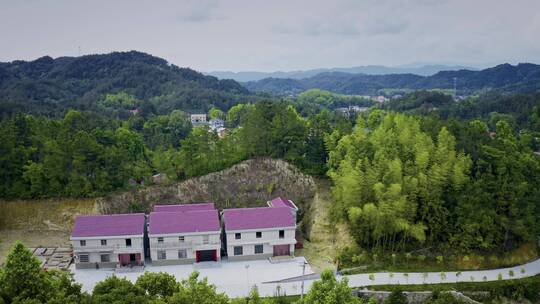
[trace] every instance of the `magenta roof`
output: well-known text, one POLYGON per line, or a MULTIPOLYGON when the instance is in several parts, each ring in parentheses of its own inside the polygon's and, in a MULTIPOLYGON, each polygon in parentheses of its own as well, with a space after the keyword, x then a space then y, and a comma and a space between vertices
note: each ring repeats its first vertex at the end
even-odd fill
POLYGON ((217 210, 198 210, 196 211, 172 212, 151 212, 149 218, 149 227, 148 234, 162 234, 185 233, 196 232, 221 231, 217 210))
POLYGON ((215 210, 214 203, 194 203, 192 204, 188 204, 168 205, 155 205, 154 208, 154 212, 179 212, 184 211, 205 210, 215 210))
POLYGON ((225 209, 223 212, 223 219, 226 230, 235 230, 254 229, 267 228, 290 227, 295 227, 295 220, 289 208, 239 208, 237 209, 225 209))
POLYGON ((278 197, 271 200, 271 207, 288 207, 296 210, 297 209, 295 205, 289 200, 281 198, 282 197, 278 197))
POLYGON ((108 236, 137 235, 143 235, 144 231, 145 218, 145 214, 141 213, 135 214, 126 214, 104 215, 100 215, 78 216, 75 220, 72 232, 72 237, 85 237, 108 236))

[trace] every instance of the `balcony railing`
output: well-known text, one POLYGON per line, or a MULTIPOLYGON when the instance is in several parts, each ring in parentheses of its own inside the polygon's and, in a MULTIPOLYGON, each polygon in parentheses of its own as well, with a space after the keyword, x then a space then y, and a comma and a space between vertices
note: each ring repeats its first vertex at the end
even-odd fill
POLYGON ((138 250, 142 250, 142 244, 139 245, 141 246, 133 246, 135 245, 128 246, 120 244, 112 244, 110 245, 86 246, 74 246, 74 251, 110 251, 119 250, 124 251, 128 250, 133 249, 136 251, 138 250))
POLYGON ((150 243, 150 247, 154 246, 157 248, 190 248, 198 246, 209 245, 220 245, 220 241, 197 242, 189 241, 185 241, 183 242, 155 242, 150 243))

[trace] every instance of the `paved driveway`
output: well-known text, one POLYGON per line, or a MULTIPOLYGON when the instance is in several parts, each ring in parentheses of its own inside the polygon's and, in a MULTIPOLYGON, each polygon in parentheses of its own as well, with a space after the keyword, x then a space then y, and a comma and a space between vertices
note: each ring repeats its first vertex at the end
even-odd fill
MULTIPOLYGON (((186 278, 195 270, 200 272, 200 277, 207 277, 209 282, 216 285, 218 290, 225 293, 231 297, 236 297, 248 295, 251 286, 257 285, 261 294, 265 296, 271 296, 275 294, 278 289, 283 290, 280 284, 262 284, 263 282, 276 281, 288 278, 302 276, 302 263, 306 260, 302 257, 298 257, 292 260, 275 263, 271 263, 267 260, 262 260, 239 262, 230 262, 226 261, 216 262, 208 262, 186 265, 158 266, 149 266, 145 267, 144 271, 159 272, 166 272, 175 276, 178 281, 186 278)), ((72 268, 75 280, 81 284, 84 291, 91 292, 97 282, 101 281, 110 276, 115 275, 119 277, 124 277, 133 282, 144 272, 142 271, 134 272, 116 272, 112 270, 97 269, 89 269, 79 270, 72 268)), ((287 294, 300 294, 300 282, 287 285, 287 294)), ((308 264, 304 273, 309 274, 314 273, 308 264)))

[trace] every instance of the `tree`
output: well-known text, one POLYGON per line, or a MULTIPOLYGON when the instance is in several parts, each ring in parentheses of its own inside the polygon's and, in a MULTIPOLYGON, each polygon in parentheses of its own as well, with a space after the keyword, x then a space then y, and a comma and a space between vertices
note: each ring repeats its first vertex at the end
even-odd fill
POLYGON ((460 191, 468 179, 470 158, 455 151, 455 140, 445 128, 441 129, 435 143, 420 127, 419 121, 415 118, 393 113, 385 114, 379 111, 374 111, 366 118, 359 118, 354 132, 341 138, 335 147, 331 148, 328 173, 334 182, 332 193, 337 202, 336 206, 352 226, 353 235, 360 245, 393 250, 398 247, 404 248, 410 242, 422 243, 427 239, 433 242, 446 238, 448 234, 447 227, 449 211, 444 200, 451 194, 460 191))
POLYGON ((0 303, 2 299, 7 303, 44 303, 57 304, 66 303, 70 304, 87 303, 89 299, 86 294, 81 293, 81 285, 75 283, 71 275, 63 272, 53 270, 45 272, 40 267, 40 263, 22 243, 16 242, 11 249, 6 259, 4 266, 0 270, 0 303))
POLYGON ((173 295, 178 289, 176 280, 174 276, 170 274, 163 272, 156 273, 152 272, 146 272, 141 276, 139 276, 135 284, 135 286, 139 287, 145 291, 149 296, 154 297, 165 298, 173 295))
POLYGON ((225 119, 225 115, 223 111, 215 107, 212 107, 209 111, 209 115, 210 119, 225 119))
POLYGON ((138 303, 147 303, 149 299, 146 295, 144 290, 138 286, 135 285, 125 278, 119 278, 114 275, 96 284, 93 291, 92 298, 93 303, 115 303, 119 304, 138 303))
POLYGON ((216 286, 208 284, 206 277, 205 279, 199 280, 199 272, 193 272, 188 279, 182 281, 179 285, 179 289, 167 300, 169 304, 227 304, 229 300, 225 294, 216 292, 216 286))
POLYGON ((352 290, 348 286, 348 282, 346 278, 344 278, 340 281, 337 280, 331 270, 326 270, 321 273, 321 280, 315 281, 303 301, 298 303, 321 304, 344 304, 361 303, 360 299, 352 294, 352 290))
POLYGON ((50 297, 52 285, 46 274, 40 269, 40 263, 22 243, 16 242, 10 251, 6 259, 1 276, 0 282, 2 282, 0 287, 1 291, 8 303, 12 301, 28 299, 33 299, 44 302, 50 297))

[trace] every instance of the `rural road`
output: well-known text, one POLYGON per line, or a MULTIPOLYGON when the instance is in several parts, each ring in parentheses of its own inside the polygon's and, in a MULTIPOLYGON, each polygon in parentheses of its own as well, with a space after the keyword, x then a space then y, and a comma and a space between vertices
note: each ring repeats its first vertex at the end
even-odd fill
MULTIPOLYGON (((415 285, 426 284, 451 283, 460 282, 477 282, 516 279, 528 277, 540 274, 540 259, 520 266, 489 270, 484 270, 456 272, 432 272, 390 273, 386 272, 380 273, 373 273, 370 280, 370 274, 361 274, 340 276, 339 278, 347 278, 349 281, 349 286, 354 288, 367 286, 386 285, 390 284, 394 285, 407 284, 415 285)), ((272 295, 271 290, 279 290, 289 295, 298 295, 301 291, 302 277, 297 277, 283 280, 279 282, 265 283, 258 285, 262 294, 268 295, 272 295)), ((306 277, 304 282, 306 292, 315 280, 311 275, 306 277)))

